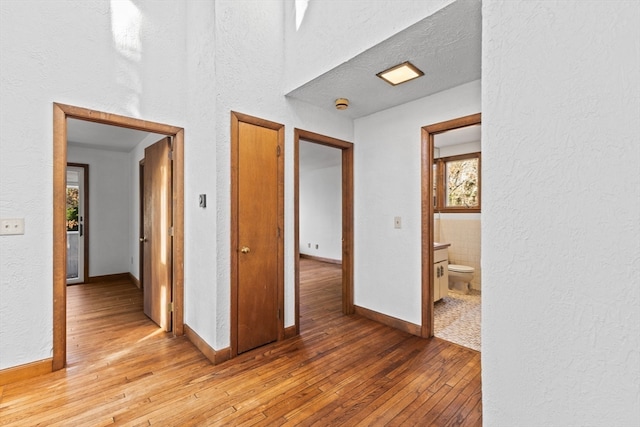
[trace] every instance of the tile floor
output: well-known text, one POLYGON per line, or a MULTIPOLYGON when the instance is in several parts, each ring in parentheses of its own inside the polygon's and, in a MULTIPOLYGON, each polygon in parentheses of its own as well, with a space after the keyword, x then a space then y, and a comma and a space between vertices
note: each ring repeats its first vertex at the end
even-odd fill
POLYGON ((479 351, 481 347, 480 336, 481 312, 481 302, 480 291, 473 290, 467 295, 451 293, 434 304, 434 332, 435 336, 460 345, 479 351))

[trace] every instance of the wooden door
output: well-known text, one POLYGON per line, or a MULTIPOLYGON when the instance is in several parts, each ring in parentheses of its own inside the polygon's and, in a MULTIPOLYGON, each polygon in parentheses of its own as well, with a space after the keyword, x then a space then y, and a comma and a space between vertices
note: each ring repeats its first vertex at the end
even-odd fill
POLYGON ((279 339, 282 322, 283 267, 282 232, 282 191, 283 185, 280 141, 283 131, 257 124, 240 121, 237 125, 237 138, 234 147, 237 151, 236 164, 236 173, 234 189, 237 199, 237 207, 232 215, 236 215, 236 221, 234 257, 236 261, 235 288, 236 297, 231 299, 235 306, 235 325, 236 353, 241 353, 279 339))
POLYGON ((167 332, 171 330, 171 316, 170 305, 172 298, 172 182, 171 139, 165 138, 145 149, 145 154, 143 172, 143 234, 141 238, 143 245, 142 255, 143 259, 142 281, 144 298, 144 313, 152 320, 167 332))

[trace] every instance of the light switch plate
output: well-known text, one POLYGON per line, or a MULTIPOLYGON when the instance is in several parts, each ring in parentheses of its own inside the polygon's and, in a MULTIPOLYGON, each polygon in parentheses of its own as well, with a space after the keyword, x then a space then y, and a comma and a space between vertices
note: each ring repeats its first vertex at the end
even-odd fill
POLYGON ((0 235, 23 235, 25 229, 24 222, 24 218, 14 218, 10 219, 0 219, 0 235))
POLYGON ((401 223, 401 217, 398 216, 394 218, 394 228, 399 229, 401 229, 402 228, 401 223))

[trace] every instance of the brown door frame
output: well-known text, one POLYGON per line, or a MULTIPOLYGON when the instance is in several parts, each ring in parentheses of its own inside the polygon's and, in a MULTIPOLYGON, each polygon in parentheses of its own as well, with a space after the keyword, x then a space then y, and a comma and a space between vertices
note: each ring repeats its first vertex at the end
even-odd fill
POLYGON ((277 302, 280 315, 278 322, 278 341, 285 339, 284 320, 284 156, 284 125, 274 122, 240 113, 231 111, 231 174, 230 178, 231 186, 231 227, 230 258, 231 269, 230 273, 231 289, 230 301, 231 305, 230 346, 230 357, 238 356, 238 269, 239 261, 238 256, 239 252, 238 213, 239 205, 238 170, 239 126, 240 122, 275 130, 278 132, 278 145, 280 152, 278 159, 278 196, 277 219, 279 232, 277 255, 277 270, 278 274, 277 281, 277 302))
POLYGON ((87 283, 89 276, 89 164, 68 162, 66 166, 82 168, 84 172, 83 182, 84 190, 82 195, 83 199, 83 234, 84 238, 83 261, 83 283, 87 283))
POLYGON ((141 289, 143 289, 144 277, 144 206, 144 159, 139 161, 139 234, 138 238, 139 242, 139 274, 137 286, 141 289))
POLYGON ((434 149, 434 136, 440 133, 459 128, 475 125, 481 123, 481 113, 475 114, 429 125, 422 127, 421 134, 421 189, 422 235, 422 320, 421 337, 430 337, 434 336, 433 270, 432 272, 434 256, 433 243, 434 239, 433 226, 434 211, 433 204, 433 171, 434 149))
POLYGON ((173 291, 174 298, 173 325, 173 334, 177 336, 184 334, 183 312, 184 288, 184 132, 182 128, 63 104, 53 103, 53 354, 52 371, 64 368, 66 364, 66 217, 66 175, 67 153, 67 118, 71 118, 172 136, 174 137, 173 213, 173 291))
POLYGON ((353 293, 353 254, 354 250, 353 229, 353 144, 349 142, 319 134, 295 128, 294 133, 294 244, 295 284, 295 333, 300 334, 300 302, 299 298, 300 274, 299 221, 299 144, 302 140, 342 150, 342 310, 344 314, 353 314, 355 310, 353 293))

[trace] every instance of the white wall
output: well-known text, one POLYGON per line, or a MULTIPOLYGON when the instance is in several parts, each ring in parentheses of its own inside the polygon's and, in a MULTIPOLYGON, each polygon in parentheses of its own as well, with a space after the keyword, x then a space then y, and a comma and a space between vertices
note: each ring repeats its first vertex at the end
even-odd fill
MULTIPOLYGON (((299 195, 299 215, 300 253, 333 260, 342 260, 342 164, 310 170, 300 168, 299 195)), ((341 164, 341 150, 333 148, 326 148, 333 151, 341 164)))
POLYGON ((640 25, 640 2, 528 1, 483 1, 483 75, 482 80, 483 209, 482 238, 483 269, 482 340, 483 423, 488 426, 637 426, 640 422, 640 196, 640 25))
POLYGON ((432 124, 480 112, 480 81, 475 81, 434 95, 355 120, 355 157, 354 161, 355 201, 355 272, 354 299, 356 305, 419 325, 421 320, 421 127, 432 124), (402 229, 394 229, 395 216, 401 216, 402 229))
MULTIPOLYGON (((137 3, 73 0, 62 2, 39 2, 36 8, 32 2, 0 1, 0 81, 2 95, 0 101, 0 217, 25 217, 25 235, 0 238, 0 369, 52 357, 52 172, 52 102, 59 102, 174 125, 182 125, 186 113, 185 84, 185 2, 137 3), (120 8, 132 6, 132 13, 125 14, 120 8)), ((191 126, 195 133, 199 122, 195 119, 191 126)))
MULTIPOLYGON (((285 325, 290 327, 294 322, 293 203, 293 131, 294 127, 349 141, 353 141, 353 126, 351 121, 336 113, 324 110, 299 101, 287 99, 283 96, 285 63, 284 50, 284 34, 296 27, 292 13, 285 16, 284 9, 294 6, 289 2, 241 2, 226 0, 215 3, 215 39, 216 43, 215 72, 217 86, 215 114, 216 159, 216 213, 217 281, 215 319, 196 325, 196 332, 216 336, 212 346, 218 350, 230 345, 230 262, 229 258, 230 248, 230 110, 236 111, 280 123, 285 125, 285 325)), ((193 292, 198 295, 211 292, 211 286, 204 279, 193 292)))
POLYGON ((129 216, 132 183, 128 165, 128 153, 95 149, 73 146, 69 145, 67 159, 71 162, 89 164, 89 211, 88 232, 89 254, 89 277, 130 272, 129 242, 130 228, 129 216))

